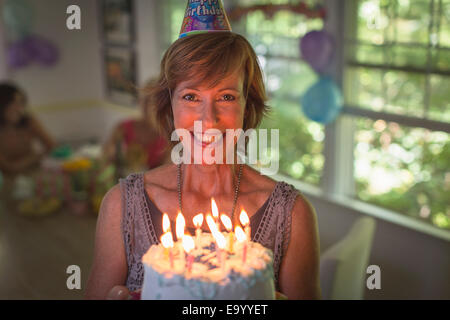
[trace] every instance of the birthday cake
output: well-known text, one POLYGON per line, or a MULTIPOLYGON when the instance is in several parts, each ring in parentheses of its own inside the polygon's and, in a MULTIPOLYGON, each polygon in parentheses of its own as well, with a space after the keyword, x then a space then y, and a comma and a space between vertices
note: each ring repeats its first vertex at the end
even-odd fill
MULTIPOLYGON (((196 240, 196 246, 187 255, 180 241, 175 242, 170 251, 161 244, 152 246, 142 258, 144 269, 144 280, 142 288, 141 299, 146 300, 160 299, 165 300, 264 300, 275 299, 273 268, 273 258, 272 251, 255 242, 248 241, 235 243, 233 248, 221 251, 217 250, 217 244, 211 233, 202 233, 196 240)), ((228 238, 229 234, 223 231, 224 238, 228 238)))

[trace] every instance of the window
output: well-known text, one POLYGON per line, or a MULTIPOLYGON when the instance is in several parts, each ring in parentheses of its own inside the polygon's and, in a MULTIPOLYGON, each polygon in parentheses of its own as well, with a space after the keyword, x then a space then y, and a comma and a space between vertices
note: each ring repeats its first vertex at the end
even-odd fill
POLYGON ((348 9, 349 17, 346 34, 347 56, 344 89, 347 106, 344 110, 355 117, 354 144, 354 173, 356 198, 429 222, 440 228, 450 229, 450 77, 450 0, 364 0, 355 2, 348 9))

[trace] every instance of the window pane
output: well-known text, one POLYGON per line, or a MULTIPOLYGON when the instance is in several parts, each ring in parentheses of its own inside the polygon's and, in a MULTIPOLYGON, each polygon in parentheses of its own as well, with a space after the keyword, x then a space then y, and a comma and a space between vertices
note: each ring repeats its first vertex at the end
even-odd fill
POLYGON ((323 126, 308 120, 304 117, 298 104, 287 100, 277 99, 273 99, 269 102, 273 110, 269 117, 265 118, 260 128, 268 128, 279 129, 280 148, 279 161, 280 159, 279 172, 315 185, 319 184, 322 173, 324 162, 324 158, 322 154, 324 135, 324 130, 323 126))
MULTIPOLYGON (((309 31, 322 28, 323 21, 319 19, 307 19, 303 16, 286 11, 279 11, 272 19, 268 19, 262 12, 255 12, 248 15, 246 22, 246 36, 255 50, 258 56, 265 75, 265 83, 270 99, 269 104, 273 111, 263 121, 260 128, 279 129, 280 146, 279 153, 279 172, 318 186, 321 177, 324 161, 322 153, 324 136, 324 127, 305 118, 301 109, 300 98, 309 87, 318 79, 316 73, 300 58, 299 49, 300 38, 309 31)), ((276 3, 289 3, 281 0, 276 3)), ((260 4, 265 1, 253 1, 260 4)))
POLYGON ((385 91, 386 99, 385 111, 397 114, 421 117, 424 115, 425 96, 424 93, 425 89, 426 75, 417 73, 411 73, 395 71, 387 71, 383 77, 383 83, 385 91))
POLYGON ((347 85, 345 89, 347 99, 351 105, 355 105, 376 111, 383 111, 396 114, 422 117, 424 113, 425 89, 426 74, 412 73, 392 70, 388 71, 381 69, 355 67, 347 69, 347 85))
POLYGON ((443 0, 442 3, 440 23, 439 42, 440 47, 445 47, 450 48, 450 1, 446 0, 443 0))
POLYGON ((425 72, 428 61, 427 58, 427 54, 428 50, 427 47, 423 47, 411 45, 397 45, 392 47, 388 52, 387 57, 387 63, 393 65, 397 67, 409 67, 420 68, 425 72))
POLYGON ((348 68, 346 76, 347 79, 345 88, 345 95, 348 101, 351 105, 358 106, 376 111, 382 111, 386 102, 385 100, 383 86, 382 87, 383 71, 379 69, 361 68, 348 68))
POLYGON ((357 119, 355 138, 355 173, 357 196, 360 200, 366 201, 431 223, 440 228, 450 229, 450 135, 443 132, 434 132, 424 129, 401 126, 395 123, 387 123, 382 120, 373 121, 368 119, 357 119))
POLYGON ((405 42, 420 43, 425 45, 429 43, 428 34, 428 29, 430 21, 429 19, 430 15, 430 8, 431 0, 409 0, 407 1, 387 1, 393 12, 397 14, 397 18, 392 22, 396 24, 396 40, 399 42, 405 42))
MULTIPOLYGON (((450 48, 446 48, 448 49, 432 50, 433 54, 432 63, 433 68, 447 72, 447 74, 450 74, 450 48)), ((449 33, 450 35, 450 31, 449 29, 449 33)))
POLYGON ((430 98, 430 107, 428 115, 430 119, 450 122, 450 101, 449 97, 450 81, 449 77, 437 75, 432 75, 430 78, 431 91, 430 98))

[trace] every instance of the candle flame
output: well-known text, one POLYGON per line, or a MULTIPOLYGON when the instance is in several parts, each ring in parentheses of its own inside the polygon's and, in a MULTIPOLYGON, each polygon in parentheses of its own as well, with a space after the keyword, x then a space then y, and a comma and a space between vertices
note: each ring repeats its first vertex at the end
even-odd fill
POLYGON ((181 212, 179 212, 176 219, 176 235, 178 240, 182 239, 185 229, 185 221, 184 217, 181 212))
POLYGON ((165 233, 169 231, 170 229, 170 221, 167 213, 164 213, 163 216, 162 220, 163 224, 163 233, 165 233))
POLYGON ((235 233, 236 237, 239 242, 243 242, 247 240, 247 237, 244 231, 241 226, 237 226, 235 229, 235 233))
POLYGON ((226 246, 226 240, 224 236, 221 232, 217 231, 216 231, 212 233, 212 234, 215 239, 217 244, 220 249, 224 249, 226 246))
POLYGON ((206 221, 211 232, 213 235, 215 232, 219 232, 217 225, 214 220, 210 214, 209 213, 206 217, 206 221))
POLYGON ((211 202, 212 214, 216 220, 217 219, 219 218, 218 208, 214 199, 215 198, 211 198, 211 202))
POLYGON ((242 208, 240 215, 240 221, 241 223, 244 227, 249 224, 249 219, 247 214, 245 210, 243 209, 242 208))
POLYGON ((200 228, 201 227, 203 222, 204 216, 202 213, 199 214, 193 217, 193 223, 196 228, 200 228))
POLYGON ((193 249, 195 248, 195 244, 193 238, 189 235, 183 235, 182 238, 182 245, 185 251, 188 253, 193 249))
POLYGON ((230 232, 232 229, 232 224, 231 220, 227 215, 223 214, 222 213, 220 217, 221 219, 221 220, 225 227, 228 232, 230 232))
POLYGON ((170 248, 174 246, 172 234, 171 232, 166 232, 168 233, 164 233, 161 237, 161 242, 164 248, 170 248))

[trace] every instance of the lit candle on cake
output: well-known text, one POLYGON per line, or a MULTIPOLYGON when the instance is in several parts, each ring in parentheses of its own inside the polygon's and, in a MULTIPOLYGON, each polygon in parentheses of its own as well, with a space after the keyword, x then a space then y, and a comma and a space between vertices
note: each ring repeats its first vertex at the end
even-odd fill
POLYGON ((167 233, 167 232, 171 231, 171 227, 169 218, 167 213, 164 213, 163 216, 162 221, 163 233, 167 233))
POLYGON ((185 221, 184 217, 181 212, 179 212, 176 219, 176 230, 177 242, 178 250, 180 253, 180 258, 182 262, 183 268, 185 265, 185 256, 184 251, 182 247, 182 243, 181 242, 185 232, 185 221))
POLYGON ((170 260, 171 267, 173 268, 173 253, 171 248, 174 246, 172 232, 170 232, 171 229, 169 217, 168 218, 167 212, 163 214, 162 222, 163 234, 161 237, 161 244, 162 242, 164 249, 165 247, 164 254, 165 258, 170 260))
POLYGON ((225 252, 226 244, 226 240, 222 233, 220 232, 215 232, 214 231, 213 236, 215 239, 217 246, 217 254, 219 266, 223 274, 225 271, 226 251, 225 252))
POLYGON ((240 221, 243 227, 244 227, 245 233, 247 237, 248 241, 251 241, 251 235, 250 222, 247 214, 244 209, 242 209, 240 215, 240 221))
POLYGON ((232 224, 231 220, 227 215, 223 214, 222 213, 220 217, 223 224, 228 232, 228 251, 231 253, 233 253, 234 235, 232 228, 232 224))
POLYGON ((247 251, 247 237, 245 233, 241 227, 239 226, 238 225, 235 229, 235 232, 237 240, 240 243, 242 243, 242 262, 244 265, 246 261, 247 251))
POLYGON ((174 245, 173 240, 172 233, 170 232, 166 232, 168 233, 164 233, 161 237, 161 242, 164 248, 165 257, 169 259, 171 268, 173 269, 174 267, 173 256, 172 249, 174 245))
POLYGON ((183 248, 187 255, 187 271, 189 274, 192 270, 192 266, 194 259, 194 255, 189 253, 194 249, 195 245, 193 238, 189 235, 183 235, 182 240, 182 244, 183 248))
POLYGON ((207 214, 206 221, 211 232, 216 242, 216 253, 218 261, 219 266, 222 272, 226 271, 225 270, 225 261, 226 257, 224 257, 224 250, 226 246, 226 240, 222 233, 221 233, 217 227, 217 225, 211 215, 207 214))
POLYGON ((212 214, 214 218, 214 220, 216 224, 219 231, 220 231, 219 216, 219 211, 216 203, 214 199, 215 198, 211 198, 211 202, 212 214))
POLYGON ((185 221, 184 217, 181 212, 179 212, 176 218, 176 232, 177 240, 180 241, 181 241, 183 236, 185 232, 185 221))
POLYGON ((206 221, 209 228, 212 234, 216 233, 214 232, 219 232, 219 228, 218 230, 217 225, 215 222, 213 218, 209 213, 206 217, 206 221))
POLYGON ((200 238, 202 233, 201 228, 203 221, 204 217, 205 216, 201 213, 193 217, 193 223, 196 229, 195 233, 196 237, 195 241, 196 245, 197 248, 201 248, 200 238))

